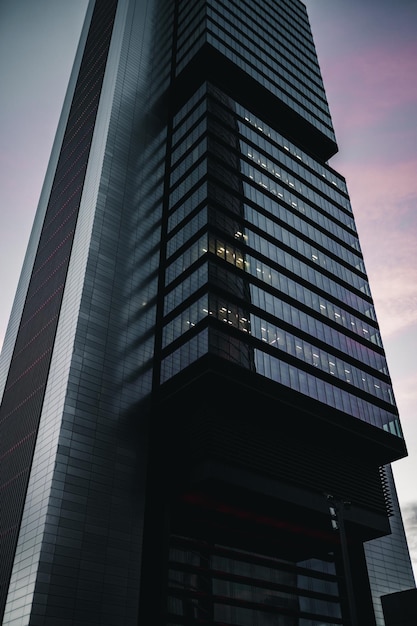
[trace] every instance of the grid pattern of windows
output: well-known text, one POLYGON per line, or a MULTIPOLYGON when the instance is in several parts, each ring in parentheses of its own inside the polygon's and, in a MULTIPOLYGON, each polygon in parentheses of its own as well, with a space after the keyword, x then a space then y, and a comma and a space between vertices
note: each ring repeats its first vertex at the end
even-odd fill
POLYGON ((264 2, 223 2, 219 0, 195 3, 191 9, 188 2, 180 2, 176 62, 176 69, 179 74, 183 70, 205 43, 209 44, 268 90, 327 136, 334 139, 330 116, 312 39, 303 6, 289 7, 283 2, 271 5, 264 2))
POLYGON ((327 562, 314 559, 297 563, 265 557, 259 554, 243 551, 220 545, 179 536, 171 536, 168 602, 168 624, 185 624, 192 620, 200 620, 212 624, 235 624, 241 626, 250 626, 255 623, 264 624, 274 623, 284 626, 335 626, 342 623, 338 586, 334 565, 330 558, 327 562))
POLYGON ((225 323, 236 334, 227 350, 227 334, 223 331, 209 333, 208 351, 221 354, 234 362, 250 363, 238 347, 250 338, 258 373, 300 392, 401 437, 397 411, 351 210, 343 179, 298 149, 248 111, 207 85, 205 94, 201 88, 187 104, 187 113, 177 114, 171 180, 172 195, 167 246, 166 299, 178 305, 166 304, 162 346, 165 352, 162 381, 188 365, 186 353, 197 359, 196 353, 184 347, 194 341, 198 330, 217 321, 225 323), (214 177, 216 184, 205 183, 194 191, 197 169, 203 165, 207 181, 214 177), (189 279, 203 276, 201 268, 208 265, 203 282, 189 279), (236 300, 219 294, 223 289, 235 295, 236 300), (271 184, 284 191, 273 193, 271 184), (179 198, 177 189, 181 186, 184 190, 179 198))

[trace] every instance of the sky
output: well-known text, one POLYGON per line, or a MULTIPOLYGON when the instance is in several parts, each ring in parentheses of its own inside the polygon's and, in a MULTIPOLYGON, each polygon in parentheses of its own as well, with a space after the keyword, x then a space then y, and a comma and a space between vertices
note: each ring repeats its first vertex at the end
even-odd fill
POLYGON ((305 0, 309 16, 339 149, 338 153, 329 163, 346 178, 378 320, 409 456, 392 464, 415 575, 417 580, 417 263, 417 0, 305 0))
MULTIPOLYGON (((305 0, 310 19, 339 149, 329 164, 346 178, 405 438, 409 456, 392 464, 415 574, 417 579, 417 420, 414 415, 417 404, 417 218, 417 0, 305 0)), ((0 0, 0 347, 3 340, 65 93, 88 0, 0 0)))

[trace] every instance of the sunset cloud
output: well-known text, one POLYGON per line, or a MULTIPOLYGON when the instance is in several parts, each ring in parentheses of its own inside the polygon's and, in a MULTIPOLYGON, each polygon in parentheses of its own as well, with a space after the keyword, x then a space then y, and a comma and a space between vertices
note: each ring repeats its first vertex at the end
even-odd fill
POLYGON ((390 219, 390 216, 397 219, 410 212, 414 217, 417 197, 417 157, 411 160, 375 165, 371 160, 365 166, 354 161, 345 162, 343 169, 337 168, 346 178, 354 213, 360 212, 359 219, 390 219))
MULTIPOLYGON (((417 389, 415 372, 410 369, 410 373, 399 378, 395 385, 395 394, 400 408, 400 412, 406 415, 414 413, 417 402, 417 389)), ((414 419, 413 422, 413 439, 417 434, 417 426, 414 419)))
POLYGON ((417 186, 415 179, 417 160, 380 167, 369 166, 364 168, 351 164, 346 166, 346 175, 352 203, 367 270, 382 332, 385 336, 400 333, 417 323, 417 213, 415 209, 417 205, 417 186))
POLYGON ((407 504, 402 507, 402 511, 404 526, 406 531, 409 549, 411 558, 414 564, 414 571, 416 579, 417 579, 417 507, 417 502, 407 504))
POLYGON ((417 43, 408 43, 400 47, 390 47, 383 43, 371 44, 369 48, 359 50, 345 58, 337 58, 327 66, 325 82, 329 85, 326 90, 330 101, 337 102, 337 130, 342 132, 344 128, 367 128, 376 126, 388 115, 413 103, 417 103, 417 81, 413 80, 417 72, 417 43))

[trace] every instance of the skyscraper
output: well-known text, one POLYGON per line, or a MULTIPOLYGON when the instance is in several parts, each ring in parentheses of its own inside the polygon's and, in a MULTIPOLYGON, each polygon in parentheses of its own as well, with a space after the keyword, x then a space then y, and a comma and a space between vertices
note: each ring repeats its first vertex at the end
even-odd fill
POLYGON ((383 624, 379 595, 415 586, 389 464, 407 454, 345 182, 327 163, 337 148, 305 8, 300 0, 241 1, 200 0, 98 0, 89 6, 2 354, 1 456, 2 608, 4 625, 112 624, 275 624, 290 626, 383 624))

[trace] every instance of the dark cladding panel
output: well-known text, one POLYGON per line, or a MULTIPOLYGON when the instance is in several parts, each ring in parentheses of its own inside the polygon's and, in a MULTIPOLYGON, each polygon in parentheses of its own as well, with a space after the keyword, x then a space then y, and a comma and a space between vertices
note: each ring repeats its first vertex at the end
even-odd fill
POLYGON ((414 626, 417 622, 417 589, 412 588, 399 592, 385 595, 381 598, 384 617, 385 619, 385 626, 414 626))

